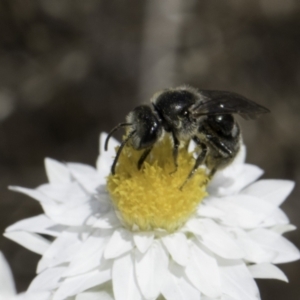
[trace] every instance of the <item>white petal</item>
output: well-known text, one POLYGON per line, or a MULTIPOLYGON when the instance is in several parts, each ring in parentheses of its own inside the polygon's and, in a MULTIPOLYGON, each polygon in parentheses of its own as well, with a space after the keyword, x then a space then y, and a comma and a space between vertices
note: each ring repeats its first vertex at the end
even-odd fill
POLYGON ((79 226, 87 224, 92 224, 97 220, 96 216, 98 211, 101 211, 101 202, 96 199, 90 199, 90 201, 86 203, 78 204, 70 202, 71 203, 57 205, 57 204, 53 205, 43 206, 44 209, 47 216, 56 222, 60 224, 72 226, 79 226))
POLYGON ((265 229, 257 229, 249 232, 249 236, 261 246, 262 248, 272 252, 276 255, 272 262, 275 263, 283 263, 298 260, 300 256, 299 250, 290 242, 285 238, 273 231, 265 229))
POLYGON ((105 151, 104 148, 105 142, 107 135, 106 133, 102 133, 100 136, 100 154, 98 158, 96 163, 98 172, 103 176, 103 179, 107 177, 110 174, 111 168, 115 154, 115 149, 118 145, 119 147, 119 142, 111 136, 109 143, 108 151, 105 151))
MULTIPOLYGON (((219 300, 237 300, 237 298, 233 298, 227 295, 223 294, 221 299, 219 300)), ((259 298, 257 298, 257 300, 261 299, 259 298)), ((207 299, 203 299, 201 300, 205 300, 207 299)), ((208 298, 207 300, 209 300, 208 298)), ((212 300, 214 300, 213 298, 212 300)))
POLYGON ((188 263, 189 249, 187 239, 185 234, 180 232, 175 232, 177 233, 169 234, 162 238, 163 243, 174 260, 175 261, 179 264, 183 266, 184 266, 188 263))
POLYGON ((160 293, 162 287, 165 279, 168 265, 168 258, 167 254, 163 248, 159 241, 155 240, 151 245, 148 250, 144 255, 137 250, 135 260, 135 265, 136 275, 139 286, 142 293, 145 298, 156 299, 160 293))
POLYGON ((90 291, 92 292, 88 292, 80 293, 80 294, 76 296, 75 300, 115 300, 112 295, 108 292, 104 291, 94 291, 96 292, 90 291))
POLYGON ((72 177, 73 177, 82 185, 85 190, 91 193, 95 193, 98 186, 106 183, 105 179, 98 173, 96 169, 90 166, 78 163, 68 163, 67 166, 70 171, 72 177))
POLYGON ((219 297, 221 294, 221 285, 220 280, 219 269, 216 260, 201 249, 195 243, 191 243, 190 248, 190 259, 187 266, 185 270, 186 274, 189 279, 198 290, 204 294, 210 297, 219 297))
POLYGON ((0 252, 0 299, 3 295, 3 300, 5 296, 6 297, 9 298, 10 296, 14 296, 16 293, 13 276, 10 268, 2 252, 0 252))
POLYGON ((199 222, 202 233, 200 235, 196 233, 196 236, 200 243, 216 254, 222 257, 229 259, 239 259, 244 257, 245 253, 238 245, 230 235, 212 220, 208 219, 200 219, 199 222))
POLYGON ((222 257, 229 258, 240 258, 244 256, 244 252, 230 235, 219 226, 212 220, 208 219, 198 219, 194 218, 189 220, 185 225, 184 230, 192 232, 196 236, 200 243, 204 245, 209 249, 215 253, 222 257))
POLYGON ((148 249, 152 243, 154 238, 154 233, 152 232, 134 232, 133 235, 134 242, 136 246, 141 253, 145 253, 148 249))
POLYGON ((95 268, 99 266, 102 255, 105 247, 108 241, 107 235, 111 232, 104 233, 100 230, 98 230, 95 232, 84 241, 80 248, 77 251, 73 257, 69 266, 65 273, 63 275, 64 277, 78 275, 90 271, 95 268))
POLYGON ((116 215, 114 211, 115 210, 110 210, 109 212, 103 215, 92 225, 93 227, 106 229, 120 227, 121 224, 120 221, 116 215))
POLYGON ((186 232, 191 232, 195 234, 201 235, 203 232, 203 228, 200 226, 202 225, 200 221, 200 219, 196 218, 191 218, 191 219, 187 221, 187 222, 184 226, 182 230, 186 232))
POLYGON ((95 195, 93 196, 101 203, 101 207, 100 208, 99 213, 104 214, 108 213, 113 207, 112 201, 110 196, 107 190, 106 184, 104 185, 100 185, 97 189, 97 191, 95 195))
MULTIPOLYGON (((236 193, 240 191, 253 182, 254 182, 264 173, 262 169, 254 165, 248 164, 244 164, 242 170, 238 176, 238 180, 235 180, 235 182, 230 188, 230 192, 232 193, 236 193)), ((221 190, 221 194, 223 192, 228 195, 229 190, 227 192, 225 188, 224 191, 221 190)))
POLYGON ((72 201, 72 203, 79 203, 88 201, 90 197, 89 196, 82 188, 77 182, 73 182, 69 183, 65 183, 45 184, 40 186, 36 189, 45 195, 53 200, 60 202, 65 203, 69 201, 72 201))
POLYGON ((45 160, 45 164, 46 172, 48 179, 50 183, 66 183, 71 182, 71 179, 70 174, 66 166, 63 164, 55 160, 50 158, 46 158, 45 160))
POLYGON ((104 256, 106 259, 115 258, 133 249, 134 245, 133 241, 132 234, 131 232, 123 228, 120 228, 115 230, 107 245, 105 249, 104 256))
POLYGON ((208 194, 216 196, 223 196, 235 194, 239 192, 247 186, 259 178, 263 174, 263 170, 256 166, 248 164, 233 166, 229 166, 229 167, 216 173, 216 174, 210 183, 208 187, 208 194))
MULTIPOLYGON (((218 299, 204 296, 202 294, 201 300, 242 300, 240 299, 234 298, 229 296, 225 294, 221 294, 223 295, 219 298, 218 299)), ((258 298, 257 300, 259 300, 258 298)))
POLYGON ((282 204, 282 203, 291 192, 293 190, 294 186, 295 185, 293 181, 285 180, 260 180, 247 187, 244 191, 243 189, 242 193, 250 195, 259 197, 269 202, 274 205, 278 206, 282 204))
POLYGON ((139 290, 134 271, 134 262, 131 254, 127 252, 127 254, 114 260, 112 271, 112 275, 113 287, 114 295, 116 300, 138 300, 142 299, 141 293, 139 290))
POLYGON ((27 291, 27 292, 31 293, 32 292, 41 292, 47 290, 51 290, 55 289, 59 286, 59 282, 66 267, 57 267, 55 268, 51 268, 44 271, 39 274, 34 278, 29 287, 27 291))
POLYGON ((287 216, 280 208, 276 208, 271 214, 264 219, 260 225, 262 227, 270 227, 279 224, 285 224, 289 223, 289 220, 287 216))
POLYGON ((62 263, 71 261, 71 260, 78 250, 82 243, 81 238, 79 233, 75 231, 65 231, 55 240, 54 240, 50 246, 44 254, 42 258, 39 262, 37 271, 38 273, 49 267, 53 267, 62 263))
POLYGON ((52 236, 56 236, 60 234, 60 228, 51 220, 46 216, 43 214, 37 216, 21 220, 12 225, 7 228, 6 227, 6 232, 19 231, 25 231, 32 232, 49 235, 52 236))
POLYGON ((272 213, 277 207, 261 199, 254 197, 246 195, 234 195, 232 196, 225 197, 218 199, 216 198, 211 201, 211 205, 213 205, 220 209, 225 213, 221 219, 224 224, 231 226, 239 226, 245 228, 254 228, 258 226, 266 217, 272 214, 272 213))
POLYGON ((64 281, 61 284, 57 291, 54 293, 53 300, 63 300, 68 297, 71 296, 75 295, 90 288, 101 284, 111 279, 111 271, 112 270, 109 269, 105 270, 96 270, 86 274, 68 278, 64 281))
POLYGON ((25 293, 23 292, 18 294, 13 296, 13 300, 25 300, 25 293))
POLYGON ((209 198, 208 196, 205 200, 205 202, 198 206, 197 212, 198 216, 202 217, 213 218, 219 218, 223 216, 224 214, 224 212, 223 211, 218 209, 214 207, 209 204, 209 198))
POLYGON ((192 140, 190 140, 188 147, 188 151, 189 153, 194 152, 197 146, 197 144, 192 140))
POLYGON ((291 224, 281 224, 277 225, 271 228, 271 230, 276 232, 281 235, 287 232, 293 231, 297 229, 296 226, 295 226, 291 224))
POLYGON ((207 187, 207 191, 209 195, 217 196, 221 196, 220 190, 226 188, 224 187, 229 188, 233 183, 234 185, 234 176, 233 178, 232 174, 226 174, 226 170, 222 170, 217 172, 209 183, 207 187))
POLYGON ((248 268, 254 278, 260 278, 265 279, 263 278, 270 279, 276 279, 288 282, 288 280, 285 274, 276 266, 272 264, 266 263, 261 263, 263 264, 259 264, 248 266, 248 268))
POLYGON ((260 299, 258 289, 256 284, 249 271, 243 262, 237 263, 233 264, 230 264, 220 267, 220 271, 222 283, 222 292, 227 295, 234 299, 249 300, 256 300, 260 299))
POLYGON ((201 300, 201 293, 194 287, 191 284, 188 280, 184 275, 184 269, 174 263, 170 265, 170 272, 167 273, 161 291, 162 295, 168 300, 201 300))
POLYGON ((275 253, 271 251, 264 249, 249 236, 247 232, 243 230, 238 228, 231 229, 231 231, 235 233, 234 234, 236 237, 236 243, 242 248, 245 253, 245 255, 244 259, 250 262, 259 263, 266 262, 270 262, 274 259, 275 255, 275 253))
POLYGON ((50 241, 36 234, 22 231, 13 231, 15 232, 10 232, 4 233, 4 236, 12 240, 26 248, 38 254, 42 254, 48 249, 50 245, 50 241))
POLYGON ((40 292, 35 292, 31 293, 25 292, 25 293, 21 299, 22 300, 50 300, 51 298, 51 294, 53 294, 49 291, 44 291, 40 292))
POLYGON ((38 190, 26 188, 14 186, 9 186, 9 188, 10 190, 22 193, 42 203, 54 204, 53 203, 53 201, 48 197, 39 191, 38 190))

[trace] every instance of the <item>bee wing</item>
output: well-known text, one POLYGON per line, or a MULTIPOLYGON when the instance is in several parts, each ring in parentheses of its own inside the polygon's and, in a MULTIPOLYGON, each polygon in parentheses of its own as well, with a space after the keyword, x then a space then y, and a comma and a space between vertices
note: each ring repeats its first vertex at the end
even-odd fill
POLYGON ((204 115, 230 114, 237 114, 241 115, 245 119, 255 119, 261 114, 270 112, 268 109, 238 94, 230 92, 224 91, 203 90, 199 91, 200 101, 191 108, 191 112, 195 118, 204 115))

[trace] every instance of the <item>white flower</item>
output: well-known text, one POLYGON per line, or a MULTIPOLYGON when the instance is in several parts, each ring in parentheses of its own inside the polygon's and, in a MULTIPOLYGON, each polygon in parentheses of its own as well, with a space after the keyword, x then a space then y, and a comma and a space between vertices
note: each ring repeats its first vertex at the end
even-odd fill
MULTIPOLYGON (((101 151, 97 164, 97 169, 85 165, 72 163, 63 164, 51 159, 45 161, 49 183, 34 189, 11 187, 11 189, 25 194, 39 201, 45 213, 38 216, 20 221, 6 229, 5 236, 42 256, 37 268, 37 275, 28 288, 26 299, 51 300, 74 299, 78 300, 107 299, 126 300, 152 299, 183 300, 253 300, 260 299, 259 292, 254 278, 271 278, 287 281, 287 276, 274 264, 290 262, 299 259, 299 250, 281 235, 295 228, 284 213, 279 207, 293 189, 293 182, 282 180, 257 180, 262 174, 262 170, 255 166, 244 163, 245 157, 245 148, 243 147, 238 156, 232 164, 225 169, 218 172, 208 186, 209 195, 198 207, 196 213, 192 215, 184 225, 172 232, 156 229, 140 232, 136 226, 128 230, 106 190, 106 177, 109 173, 114 153, 101 151), (46 240, 45 235, 52 238, 46 240)), ((106 135, 101 135, 101 145, 103 145, 106 135)), ((115 147, 119 144, 113 141, 115 147)))
POLYGON ((14 281, 11 270, 2 252, 0 252, 0 300, 21 300, 23 296, 22 294, 17 295, 14 281))

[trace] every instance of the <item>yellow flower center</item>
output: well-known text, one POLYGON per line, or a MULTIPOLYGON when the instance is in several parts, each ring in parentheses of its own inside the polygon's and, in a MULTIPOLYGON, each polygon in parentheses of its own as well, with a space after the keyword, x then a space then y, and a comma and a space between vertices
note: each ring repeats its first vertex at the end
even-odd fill
POLYGON ((115 175, 109 175, 107 182, 107 187, 116 208, 119 212, 125 224, 130 228, 138 226, 139 230, 165 229, 170 233, 183 225, 195 211, 199 204, 206 195, 206 186, 208 182, 208 177, 202 168, 198 169, 192 178, 180 189, 194 165, 195 161, 193 154, 188 152, 185 148, 179 149, 178 164, 179 166, 176 172, 172 152, 172 145, 169 137, 166 135, 164 139, 156 144, 140 170, 137 167, 137 163, 143 151, 134 150, 131 146, 124 147, 119 159, 115 175))

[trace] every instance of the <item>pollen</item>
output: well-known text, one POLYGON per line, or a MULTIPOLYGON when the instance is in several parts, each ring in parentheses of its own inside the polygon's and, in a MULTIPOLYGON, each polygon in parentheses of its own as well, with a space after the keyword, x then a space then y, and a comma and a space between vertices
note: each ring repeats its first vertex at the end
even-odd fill
POLYGON ((137 167, 137 163, 143 151, 134 150, 131 146, 124 147, 119 158, 116 170, 115 175, 110 175, 107 179, 107 186, 115 207, 121 217, 124 224, 130 229, 137 228, 142 231, 146 231, 158 229, 163 229, 169 232, 173 232, 182 226, 195 212, 197 207, 206 195, 206 186, 208 182, 208 177, 203 168, 199 168, 192 178, 180 189, 194 165, 195 161, 193 157, 193 153, 189 153, 186 148, 180 148, 178 158, 178 167, 176 171, 172 153, 173 149, 170 137, 166 136, 156 144, 140 170, 137 167))

